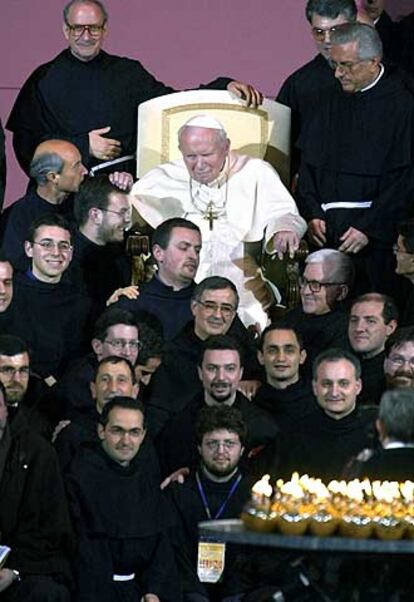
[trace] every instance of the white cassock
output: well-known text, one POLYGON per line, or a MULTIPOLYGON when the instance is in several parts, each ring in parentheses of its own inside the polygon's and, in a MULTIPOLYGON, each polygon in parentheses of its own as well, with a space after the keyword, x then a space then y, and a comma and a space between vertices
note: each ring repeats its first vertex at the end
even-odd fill
POLYGON ((286 230, 295 231, 301 238, 306 230, 306 222, 299 216, 295 201, 281 181, 277 172, 265 161, 231 152, 220 175, 215 181, 208 184, 202 184, 191 178, 183 160, 163 164, 153 169, 133 185, 130 197, 133 205, 146 222, 154 228, 167 219, 174 217, 183 217, 199 225, 202 235, 202 248, 197 276, 197 283, 208 276, 219 275, 230 279, 236 286, 240 296, 239 315, 246 326, 258 322, 263 329, 269 318, 252 292, 245 288, 246 281, 258 271, 246 268, 244 243, 261 243, 264 248, 275 232, 286 230), (210 214, 214 219, 207 219, 210 214))

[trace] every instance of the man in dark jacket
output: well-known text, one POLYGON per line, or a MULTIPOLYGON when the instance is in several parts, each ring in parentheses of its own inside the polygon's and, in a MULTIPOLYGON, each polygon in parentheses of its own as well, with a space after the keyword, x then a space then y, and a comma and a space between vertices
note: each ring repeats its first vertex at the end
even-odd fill
POLYGON ((4 387, 0 383, 0 518, 1 544, 11 547, 11 552, 0 572, 0 593, 5 602, 71 602, 68 588, 71 584, 69 556, 72 551, 71 536, 71 529, 64 490, 54 450, 44 439, 34 434, 22 415, 17 414, 11 423, 7 420, 7 410, 4 393, 4 387))

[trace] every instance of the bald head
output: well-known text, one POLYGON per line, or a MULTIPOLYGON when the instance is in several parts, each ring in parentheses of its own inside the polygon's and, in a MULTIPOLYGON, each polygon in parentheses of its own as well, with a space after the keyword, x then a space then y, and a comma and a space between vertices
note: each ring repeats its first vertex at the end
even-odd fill
POLYGON ((30 167, 30 176, 35 179, 40 189, 44 189, 63 197, 70 193, 78 191, 81 182, 82 182, 87 171, 83 164, 81 155, 77 147, 68 141, 53 139, 42 142, 36 149, 30 167))

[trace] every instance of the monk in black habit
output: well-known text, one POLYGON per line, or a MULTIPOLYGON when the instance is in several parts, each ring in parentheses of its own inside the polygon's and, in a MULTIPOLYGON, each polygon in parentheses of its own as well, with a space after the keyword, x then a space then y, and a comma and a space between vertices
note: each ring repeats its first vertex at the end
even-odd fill
POLYGON ((278 433, 278 429, 271 415, 260 408, 237 390, 241 380, 243 372, 240 348, 230 336, 222 335, 208 337, 199 356, 198 375, 202 388, 202 392, 194 397, 182 411, 172 418, 157 438, 160 460, 163 472, 166 476, 181 467, 193 467, 198 460, 195 430, 195 425, 201 409, 223 405, 232 407, 240 411, 248 430, 248 436, 246 442, 247 456, 254 449, 262 446, 274 440, 278 433))
POLYGON ((145 446, 141 446, 145 437, 144 409, 142 404, 130 398, 118 397, 107 403, 101 414, 99 430, 100 444, 82 449, 80 454, 75 458, 66 477, 66 482, 71 511, 79 542, 79 546, 75 560, 76 602, 90 602, 95 599, 101 602, 136 602, 142 598, 147 602, 179 602, 181 598, 173 553, 165 531, 171 525, 169 506, 162 496, 159 483, 148 470, 148 459, 145 446))
POLYGON ((327 90, 317 104, 310 103, 309 109, 299 142, 302 155, 297 192, 297 201, 301 213, 308 223, 311 242, 318 247, 327 246, 337 248, 355 258, 359 293, 371 290, 395 296, 397 290, 392 245, 397 238, 396 223, 408 214, 414 186, 413 150, 414 138, 414 97, 410 85, 404 80, 396 69, 382 64, 382 45, 377 33, 372 27, 359 23, 344 25, 331 34, 331 63, 335 68, 335 76, 340 82, 327 90))
POLYGON ((357 16, 357 10, 354 0, 308 0, 306 7, 306 17, 311 27, 311 31, 318 53, 312 60, 298 69, 285 80, 275 100, 289 107, 292 111, 292 136, 293 156, 292 175, 296 174, 299 164, 299 154, 296 145, 308 104, 312 99, 324 94, 325 89, 331 87, 334 83, 333 73, 329 63, 330 35, 332 29, 341 24, 355 21, 357 16))
POLYGON ((280 456, 273 466, 272 471, 275 475, 289 478, 293 471, 321 478, 325 482, 342 476, 348 462, 364 449, 375 445, 375 421, 378 408, 369 406, 357 407, 357 397, 362 387, 360 361, 349 352, 338 349, 331 349, 319 355, 314 364, 313 389, 319 406, 314 414, 297 422, 295 429, 289 432, 282 442, 280 456))
MULTIPOLYGON (((138 61, 108 54, 101 49, 107 32, 108 15, 102 3, 97 0, 79 2, 73 0, 64 7, 64 34, 70 47, 49 62, 37 68, 23 85, 7 123, 7 129, 13 132, 13 145, 19 163, 26 174, 36 146, 43 140, 57 137, 71 141, 79 148, 85 166, 90 167, 106 161, 135 154, 136 149, 137 105, 154 97, 171 93, 176 90, 156 80, 138 61)), ((229 89, 239 95, 244 95, 248 103, 256 106, 261 100, 261 95, 249 85, 233 82, 228 78, 219 78, 204 87, 215 89, 229 89)))
POLYGON ((16 413, 12 421, 7 419, 4 387, 0 382, 0 529, 1 535, 0 544, 11 547, 11 552, 0 572, 0 592, 2 601, 7 602, 70 602, 70 591, 72 584, 69 558, 73 551, 72 533, 62 480, 54 451, 48 442, 34 432, 22 413, 16 413))

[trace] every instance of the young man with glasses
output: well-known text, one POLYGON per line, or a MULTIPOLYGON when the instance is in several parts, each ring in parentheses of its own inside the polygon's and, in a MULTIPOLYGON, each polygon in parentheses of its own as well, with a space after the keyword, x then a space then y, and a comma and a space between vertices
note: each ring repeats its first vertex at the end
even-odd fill
POLYGON ((114 308, 109 308, 99 317, 95 324, 91 340, 92 351, 72 362, 59 381, 53 389, 53 395, 59 405, 65 409, 65 419, 77 420, 85 413, 95 406, 90 387, 90 382, 94 380, 97 367, 99 362, 110 356, 117 356, 128 361, 135 367, 141 345, 139 325, 133 315, 126 311, 114 308))
POLYGON ((14 322, 14 333, 24 339, 32 350, 32 369, 51 385, 59 378, 69 360, 81 355, 86 343, 85 336, 87 320, 89 316, 89 304, 85 296, 63 277, 68 268, 72 258, 72 235, 69 225, 61 216, 51 214, 34 221, 27 235, 24 245, 26 255, 31 259, 31 268, 24 273, 18 273, 15 278, 14 309, 19 319, 14 322))
POLYGON ((108 176, 100 175, 86 179, 75 196, 74 207, 75 216, 78 226, 74 240, 74 256, 70 272, 70 276, 74 283, 84 290, 92 303, 95 319, 105 309, 107 300, 116 289, 127 286, 130 282, 131 272, 130 259, 126 256, 123 243, 125 232, 131 225, 131 207, 127 195, 112 184, 108 176))
POLYGON ((184 600, 214 600, 241 593, 241 577, 234 565, 235 551, 231 546, 216 545, 219 560, 217 574, 217 583, 206 583, 205 571, 202 567, 207 543, 203 543, 198 534, 198 522, 210 520, 238 518, 249 498, 249 492, 252 482, 240 466, 241 459, 245 449, 247 434, 246 424, 240 411, 233 407, 221 406, 203 408, 200 412, 195 427, 198 460, 184 484, 173 484, 167 490, 178 512, 179 521, 175 531, 175 547, 183 584, 184 600))
POLYGON ((354 271, 352 260, 344 253, 331 249, 323 249, 310 254, 306 259, 304 272, 300 282, 300 290, 301 304, 287 313, 278 323, 282 326, 293 327, 300 333, 307 356, 305 367, 308 374, 313 361, 318 354, 327 348, 336 346, 345 348, 348 346, 347 335, 348 315, 344 308, 343 302, 346 298, 353 283, 354 271))

